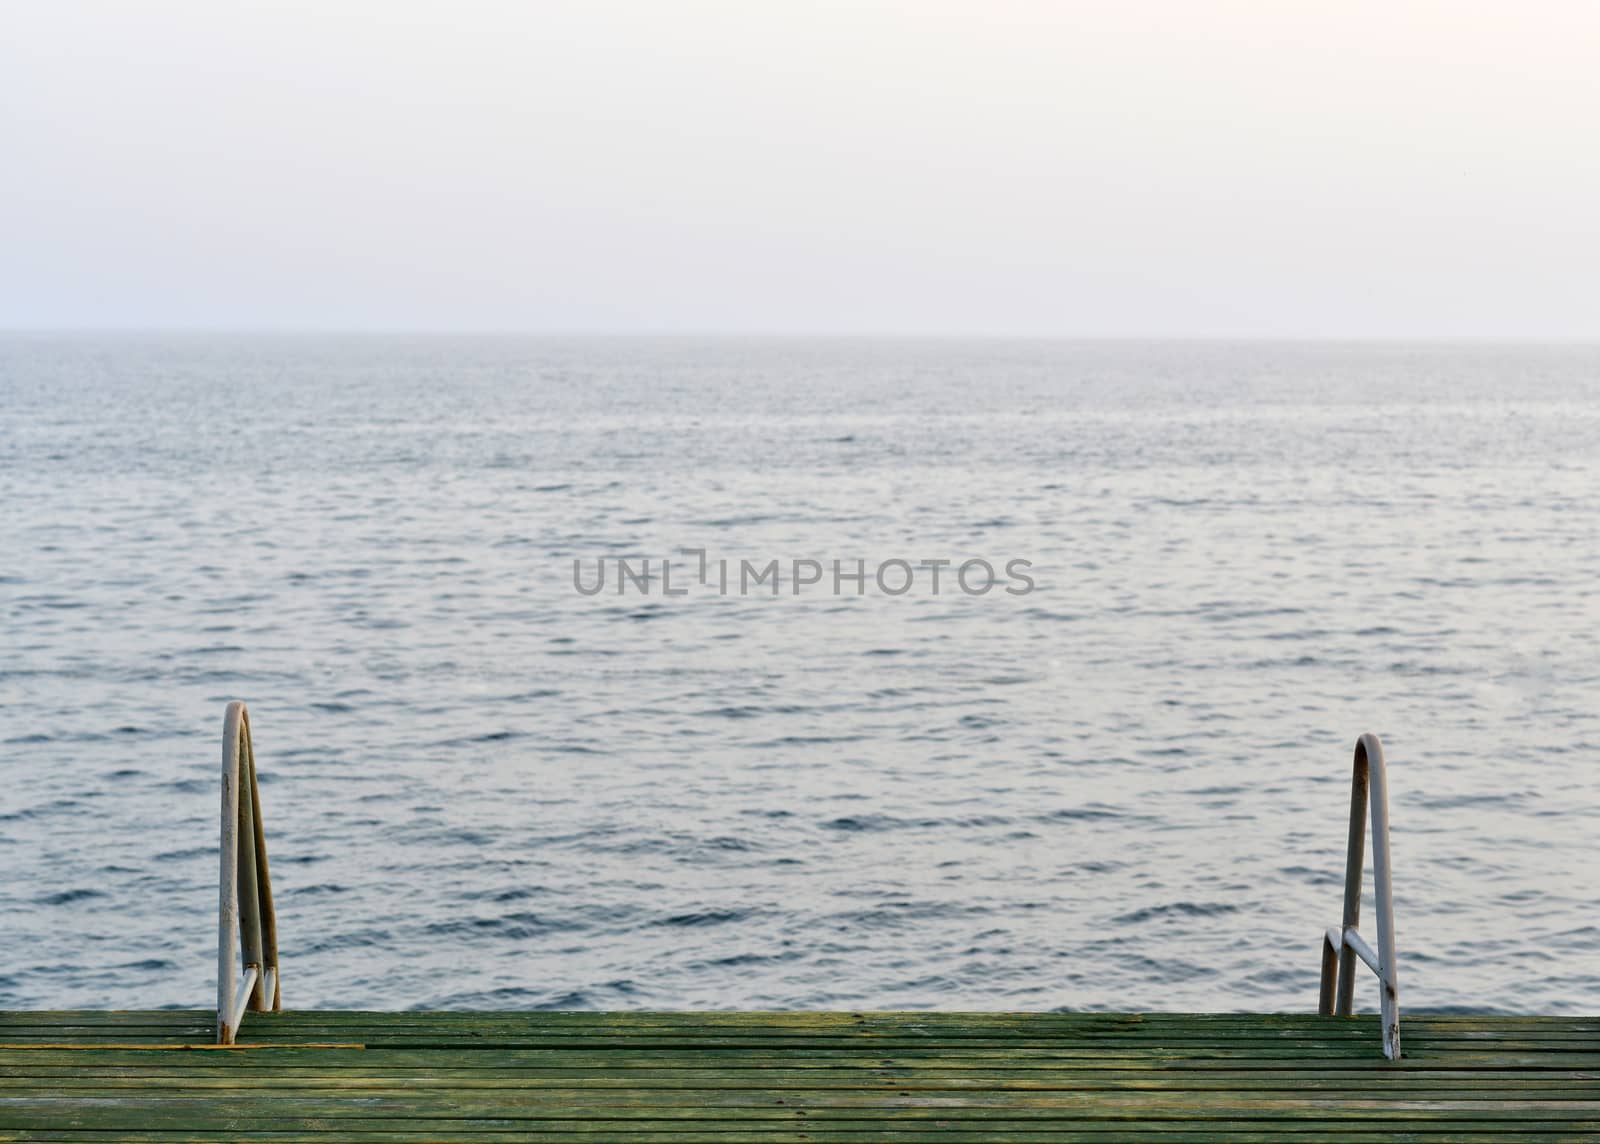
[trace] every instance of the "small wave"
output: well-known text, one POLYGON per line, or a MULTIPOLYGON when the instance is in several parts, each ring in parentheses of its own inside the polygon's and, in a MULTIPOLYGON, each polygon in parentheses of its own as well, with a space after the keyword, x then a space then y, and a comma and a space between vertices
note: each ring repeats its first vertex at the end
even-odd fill
POLYGON ((34 899, 36 904, 51 906, 65 905, 80 901, 106 897, 105 891, 83 888, 76 888, 43 895, 34 899))
POLYGON ((751 966, 779 964, 800 959, 807 955, 802 951, 794 950, 775 954, 763 954, 745 953, 710 959, 697 963, 700 966, 720 968, 735 968, 751 966))
POLYGON ((539 991, 524 987, 506 986, 488 990, 445 995, 436 1001, 412 1006, 411 1011, 420 1012, 441 1009, 491 1010, 496 1009, 585 1009, 591 1007, 585 994, 565 994, 554 1003, 542 999, 543 995, 539 991))
POLYGON ((674 915, 649 923, 654 927, 677 928, 714 926, 742 921, 751 916, 751 911, 734 909, 713 909, 674 915))
POLYGON ((724 706, 695 713, 700 717, 707 717, 731 719, 746 719, 755 718, 766 713, 766 709, 760 706, 745 705, 741 706, 724 706))
POLYGON ((697 526, 718 529, 728 529, 766 523, 778 520, 777 516, 770 514, 751 514, 747 515, 702 520, 694 522, 697 526))
POLYGON ((1126 812, 1100 804, 1090 804, 1082 807, 1063 808, 1048 812, 1039 818, 1043 821, 1091 821, 1127 818, 1126 812))
POLYGON ((1344 880, 1343 872, 1331 869, 1319 869, 1297 865, 1281 867, 1278 872, 1287 877, 1303 881, 1312 885, 1342 885, 1344 880))
POLYGON ((516 887, 494 891, 470 891, 460 895, 461 900, 470 901, 485 901, 503 903, 520 901, 549 893, 543 886, 539 887, 516 887))
POLYGON ((833 819, 822 824, 825 829, 855 833, 893 829, 906 825, 901 821, 885 815, 870 815, 868 816, 845 816, 833 819))
POLYGON ((432 923, 424 927, 423 933, 433 936, 463 938, 474 940, 485 938, 519 940, 561 932, 572 932, 584 928, 575 922, 554 920, 529 912, 519 912, 497 917, 472 917, 432 923))
POLYGON ((859 742, 865 740, 866 735, 818 736, 790 735, 750 745, 759 749, 769 749, 785 747, 810 746, 859 742))
MULTIPOLYGON (((215 846, 195 847, 179 850, 161 852, 154 855, 154 860, 159 862, 170 861, 182 861, 204 856, 214 856, 216 852, 215 846)), ((274 857, 272 864, 276 865, 280 860, 274 857)))
POLYGON ((354 949, 382 947, 391 945, 393 935, 388 931, 377 927, 327 935, 313 940, 298 949, 290 952, 303 955, 318 954, 354 949))
POLYGON ((844 816, 830 820, 822 824, 823 828, 851 832, 872 832, 902 829, 989 828, 1011 825, 1015 820, 1009 816, 980 814, 960 816, 907 819, 886 814, 844 816))
POLYGON ((964 918, 978 918, 991 916, 994 912, 993 908, 985 904, 932 901, 887 901, 865 909, 848 911, 832 916, 828 920, 865 928, 868 933, 879 929, 898 929, 928 921, 949 921, 964 918))
POLYGON ((1207 903, 1177 902, 1164 905, 1144 908, 1113 917, 1112 921, 1117 924, 1134 925, 1165 918, 1186 917, 1206 917, 1219 916, 1238 912, 1241 907, 1228 903, 1207 903))
POLYGON ((159 784, 160 788, 183 794, 201 794, 211 792, 215 785, 208 780, 204 781, 197 779, 180 779, 169 781, 159 784))
POLYGON ((528 732, 501 729, 472 735, 460 736, 437 741, 432 745, 438 747, 457 747, 476 744, 505 742, 526 737, 528 732))
POLYGON ((1429 810, 1451 810, 1477 808, 1487 808, 1495 810, 1514 809, 1527 806, 1536 796, 1527 791, 1495 791, 1475 794, 1433 795, 1424 794, 1415 796, 1415 802, 1421 808, 1429 810))

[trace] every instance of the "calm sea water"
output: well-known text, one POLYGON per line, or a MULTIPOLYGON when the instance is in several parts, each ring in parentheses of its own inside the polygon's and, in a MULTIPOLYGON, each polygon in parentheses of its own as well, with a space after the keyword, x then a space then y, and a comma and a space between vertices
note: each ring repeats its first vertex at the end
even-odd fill
POLYGON ((1360 731, 1379 732, 1389 749, 1402 998, 1408 1008, 1564 1012, 1600 1010, 1600 348, 1576 346, 8 336, 0 354, 0 1007, 206 1005, 213 998, 219 740, 225 700, 251 703, 290 1006, 1309 1009, 1315 1006, 1320 928, 1339 919, 1351 749, 1360 731), (687 547, 738 560, 1029 559, 1038 589, 1029 595, 768 593, 578 594, 573 559, 674 556, 687 547))

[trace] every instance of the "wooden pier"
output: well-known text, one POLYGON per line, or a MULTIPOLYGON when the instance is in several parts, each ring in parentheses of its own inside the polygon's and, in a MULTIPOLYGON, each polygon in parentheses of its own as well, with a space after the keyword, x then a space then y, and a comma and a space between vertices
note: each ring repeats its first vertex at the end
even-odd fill
POLYGON ((1535 1142, 1600 1140, 1600 1018, 1406 1016, 1405 1057, 1384 1060, 1377 1016, 1131 1014, 412 1012, 297 1011, 252 1015, 233 1046, 216 1045, 216 1013, 209 1011, 0 1012, 0 1141, 433 1140, 739 1144, 743 1142, 1075 1142, 1322 1141, 1535 1142))
POLYGON ((1374 1142, 1600 1141, 1600 1018, 1405 1015, 1403 1052, 1389 864, 1387 790, 1381 743, 1363 734, 1355 750, 1343 921, 1323 934, 1319 1015, 1011 1013, 280 1012, 280 964, 254 753, 244 703, 233 702, 224 715, 216 1009, 211 1010, 0 1012, 0 1141, 153 1142, 216 1141, 543 1141, 552 1144, 766 1144, 770 1142, 1068 1144, 1315 1141, 1374 1142), (1377 945, 1358 930, 1368 806, 1372 824, 1377 945), (1352 1016, 1356 970, 1362 963, 1378 976, 1381 1016, 1352 1016))

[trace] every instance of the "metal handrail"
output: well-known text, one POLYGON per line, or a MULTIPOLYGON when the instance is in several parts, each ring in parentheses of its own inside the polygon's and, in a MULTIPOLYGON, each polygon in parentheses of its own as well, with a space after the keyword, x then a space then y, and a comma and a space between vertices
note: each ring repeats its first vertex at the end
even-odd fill
POLYGON ((278 1011, 281 1007, 275 920, 248 711, 243 701, 232 701, 225 710, 222 761, 220 887, 217 994, 217 1043, 233 1044, 246 1011, 278 1011), (243 947, 243 979, 239 979, 241 942, 243 947))
POLYGON ((1384 1055, 1391 1060, 1401 1059, 1398 979, 1392 897, 1387 782, 1383 748, 1377 736, 1368 732, 1359 738, 1355 750, 1342 927, 1328 927, 1323 936, 1319 1012, 1325 1016, 1351 1016, 1357 958, 1373 970, 1379 979, 1384 1055), (1368 804, 1370 803, 1377 925, 1377 950, 1358 933, 1368 804))

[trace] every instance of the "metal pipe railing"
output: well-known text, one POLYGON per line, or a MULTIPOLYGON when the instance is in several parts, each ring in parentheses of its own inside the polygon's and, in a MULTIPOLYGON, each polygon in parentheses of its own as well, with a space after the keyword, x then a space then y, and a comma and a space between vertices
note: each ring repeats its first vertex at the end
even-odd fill
POLYGON ((1386 767, 1381 743, 1375 734, 1362 734, 1355 749, 1342 926, 1328 928, 1323 935, 1319 1012, 1325 1016, 1349 1016, 1353 1011, 1357 959, 1366 964, 1379 978, 1384 1055, 1391 1060, 1400 1060, 1398 977, 1393 914, 1386 767), (1378 946, 1374 949, 1359 933, 1362 879, 1369 805, 1371 819, 1378 946))
POLYGON ((277 1011, 281 1008, 275 918, 248 713, 242 700, 229 703, 225 715, 222 761, 220 887, 217 993, 217 1043, 233 1044, 246 1011, 277 1011), (240 944, 243 948, 241 978, 240 944))

